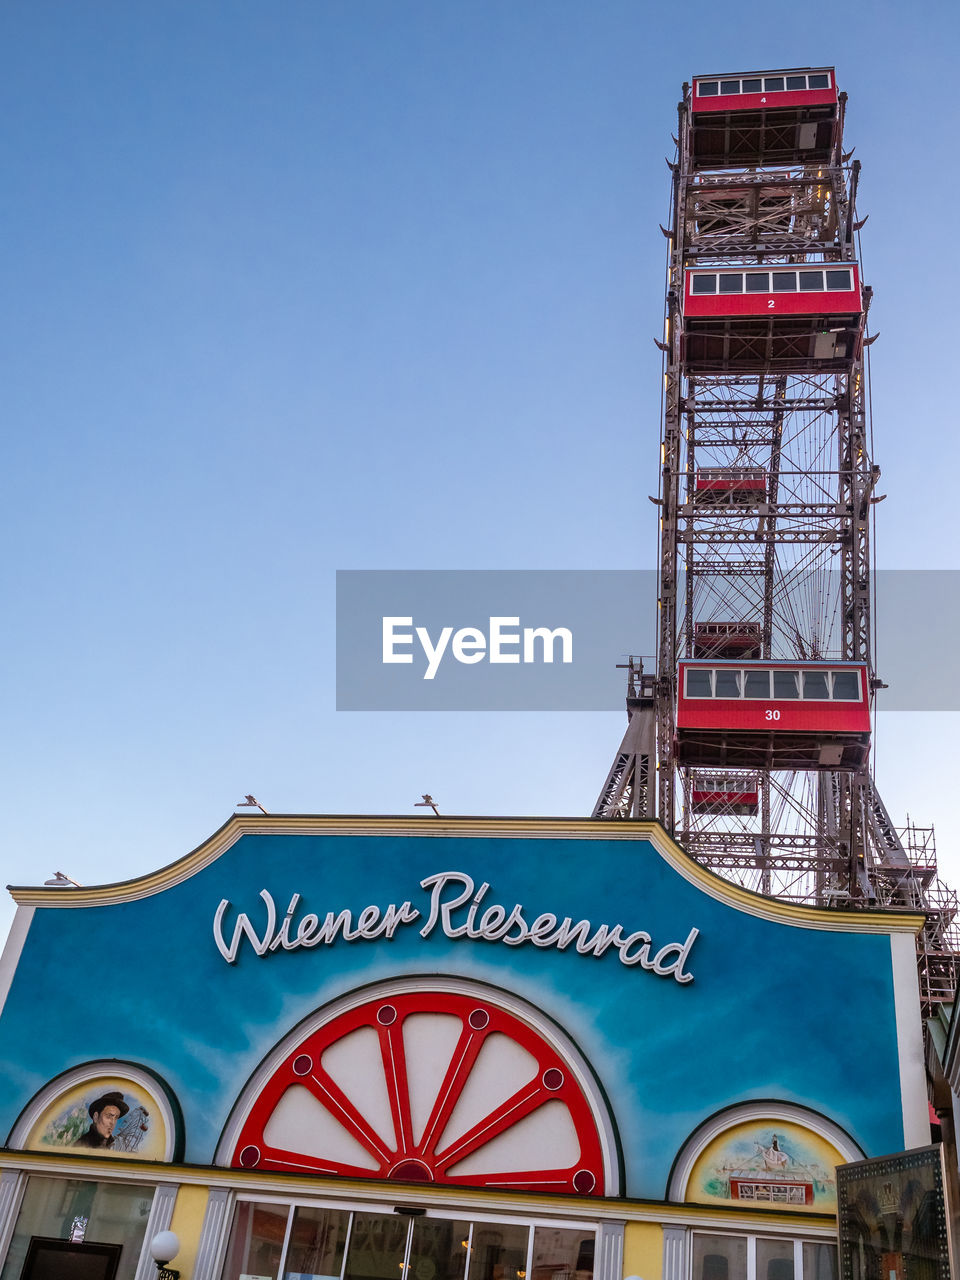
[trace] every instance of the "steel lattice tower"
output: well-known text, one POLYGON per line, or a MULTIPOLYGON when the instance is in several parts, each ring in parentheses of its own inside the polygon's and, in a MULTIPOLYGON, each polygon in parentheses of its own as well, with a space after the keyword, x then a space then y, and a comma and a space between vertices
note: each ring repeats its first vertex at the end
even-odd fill
POLYGON ((894 827, 867 766, 844 768, 825 742, 816 769, 778 768, 776 746, 746 769, 719 739, 712 776, 678 759, 676 727, 678 661, 699 658, 866 662, 871 694, 883 686, 874 672, 870 532, 879 469, 871 460, 867 410, 870 288, 862 287, 856 322, 779 315, 780 297, 770 294, 771 314, 694 323, 688 314, 690 270, 713 267, 718 291, 737 283, 744 299, 752 286, 796 278, 796 268, 844 265, 858 281, 857 163, 843 149, 845 94, 836 94, 832 68, 696 78, 682 90, 672 188, 664 342, 664 410, 661 444, 658 649, 655 674, 631 659, 628 683, 628 728, 593 812, 597 818, 658 818, 690 855, 717 873, 764 894, 825 906, 902 907, 924 910, 928 923, 920 945, 921 989, 926 1008, 953 998, 958 968, 951 928, 957 899, 936 880, 932 831, 894 827), (826 81, 833 94, 814 94, 806 87, 826 81))

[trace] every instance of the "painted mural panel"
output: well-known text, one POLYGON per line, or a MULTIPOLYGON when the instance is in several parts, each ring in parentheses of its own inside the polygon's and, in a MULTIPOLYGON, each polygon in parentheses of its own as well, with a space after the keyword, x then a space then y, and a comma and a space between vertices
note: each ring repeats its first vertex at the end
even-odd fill
POLYGON ((709 1142, 694 1164, 687 1186, 686 1199, 699 1202, 708 1201, 782 1207, 833 1213, 837 1205, 835 1169, 845 1158, 830 1142, 811 1130, 787 1120, 743 1121, 729 1128, 709 1142))
POLYGON ((136 1065, 99 1062, 78 1066, 49 1082, 27 1103, 8 1140, 11 1147, 46 1152, 65 1150, 81 1155, 113 1156, 158 1161, 179 1158, 183 1136, 179 1104, 162 1080, 136 1065))

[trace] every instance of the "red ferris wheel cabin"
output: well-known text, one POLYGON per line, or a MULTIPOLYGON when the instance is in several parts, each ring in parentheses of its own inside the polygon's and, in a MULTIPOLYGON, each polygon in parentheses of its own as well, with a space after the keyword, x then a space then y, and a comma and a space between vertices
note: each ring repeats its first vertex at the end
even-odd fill
POLYGON ((691 106, 695 114, 764 109, 794 108, 837 103, 838 97, 834 68, 804 69, 694 77, 691 106))
POLYGON ((741 167, 771 165, 840 163, 839 147, 842 131, 842 100, 837 90, 834 68, 803 68, 797 69, 719 75, 695 76, 688 100, 691 113, 690 153, 697 168, 741 167))
POLYGON ((862 340, 864 306, 858 265, 854 262, 821 264, 785 264, 751 267, 685 268, 682 309, 684 358, 692 372, 739 372, 764 370, 774 363, 789 372, 820 371, 843 367, 859 353, 862 340))
POLYGON ((810 770, 823 769, 855 770, 867 760, 871 733, 868 669, 866 663, 710 660, 686 660, 679 663, 676 726, 678 763, 696 766, 810 770))

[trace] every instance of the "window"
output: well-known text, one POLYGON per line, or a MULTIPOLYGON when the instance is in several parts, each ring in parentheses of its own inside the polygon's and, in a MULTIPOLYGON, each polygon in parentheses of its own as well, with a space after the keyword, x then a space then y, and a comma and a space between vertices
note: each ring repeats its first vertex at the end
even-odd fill
POLYGON ((796 272, 772 272, 773 292, 795 292, 797 287, 796 282, 796 272))
POLYGON ((824 287, 822 271, 801 271, 799 275, 800 291, 822 291, 824 287))
POLYGON ((829 700, 828 673, 823 670, 805 670, 802 674, 802 696, 804 700, 829 700))
POLYGON ((155 1188, 120 1183, 31 1176, 28 1181, 2 1275, 3 1280, 14 1280, 20 1276, 30 1239, 34 1236, 66 1239, 77 1233, 79 1239, 87 1241, 122 1245, 116 1280, 133 1280, 136 1274, 155 1188))
POLYGON ((692 294, 712 294, 716 293, 717 287, 717 279, 715 275, 695 274, 692 279, 692 294))
POLYGON ((736 699, 740 697, 740 671, 725 669, 718 669, 715 675, 716 698, 736 699))
POLYGON ((749 698, 755 698, 770 699, 771 672, 762 670, 747 670, 744 674, 744 697, 749 698))
POLYGON ((808 87, 811 89, 826 89, 830 87, 830 77, 828 73, 819 74, 813 74, 808 77, 808 87))
POLYGON ((859 672, 855 670, 832 671, 833 700, 860 701, 860 679, 859 672))
POLYGON ((769 92, 782 91, 784 88, 784 77, 766 77, 764 81, 764 91, 769 92))
POLYGON ((792 671, 773 670, 773 693, 774 699, 782 700, 799 699, 799 689, 798 672, 792 671))
POLYGON ((826 272, 826 286, 827 290, 833 290, 848 291, 852 289, 851 273, 849 269, 828 269, 826 272))
POLYGON ((698 96, 716 96, 718 93, 718 81, 702 81, 698 83, 698 96))
POLYGON ((786 76, 786 91, 805 90, 807 86, 805 75, 786 76))
POLYGON ((837 1251, 834 1243, 827 1241, 805 1241, 788 1237, 767 1238, 750 1236, 709 1235, 696 1232, 693 1237, 692 1260, 692 1280, 747 1280, 748 1274, 754 1280, 837 1280, 837 1251))
POLYGON ((742 93, 757 93, 762 92, 762 80, 759 78, 745 79, 742 82, 742 93))
POLYGON ((766 293, 770 291, 769 280, 769 273, 765 272, 749 272, 745 274, 746 292, 751 293, 766 293))
POLYGON ((595 1236, 591 1228, 546 1226, 524 1223, 378 1213, 316 1206, 240 1200, 236 1207, 221 1280, 297 1280, 305 1275, 321 1280, 423 1280, 522 1280, 592 1280, 595 1236))
POLYGON ((732 80, 722 80, 720 83, 720 91, 721 95, 739 94, 740 90, 740 79, 732 80))
POLYGON ((743 289, 743 278, 742 273, 721 273, 719 276, 719 292, 722 294, 741 293, 743 289))
POLYGON ((708 698, 713 696, 712 689, 712 670, 701 668, 688 668, 686 672, 686 696, 693 698, 708 698))

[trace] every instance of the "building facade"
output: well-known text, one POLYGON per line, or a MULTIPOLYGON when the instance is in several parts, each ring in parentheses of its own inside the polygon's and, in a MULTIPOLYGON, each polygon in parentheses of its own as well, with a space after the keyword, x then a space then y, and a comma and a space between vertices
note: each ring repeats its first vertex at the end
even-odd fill
POLYGON ((836 1165, 928 1144, 930 1137, 915 953, 920 916, 826 911, 766 899, 723 881, 689 859, 657 824, 538 819, 352 818, 235 816, 194 852, 148 877, 102 888, 13 888, 19 908, 0 970, 0 1280, 45 1274, 145 1279, 156 1273, 149 1242, 167 1228, 180 1240, 172 1265, 187 1280, 624 1280, 833 1280, 836 1274, 836 1165))

